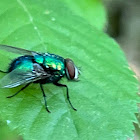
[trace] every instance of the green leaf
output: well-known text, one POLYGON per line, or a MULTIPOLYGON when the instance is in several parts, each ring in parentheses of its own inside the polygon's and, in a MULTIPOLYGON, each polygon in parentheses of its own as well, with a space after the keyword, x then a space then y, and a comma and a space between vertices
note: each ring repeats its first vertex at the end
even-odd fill
MULTIPOLYGON (((71 10, 62 1, 56 0, 47 0, 43 1, 39 0, 12 0, 12 4, 10 0, 2 0, 0 3, 0 29, 1 33, 0 38, 0 43, 23 48, 30 50, 54 53, 59 55, 65 58, 68 57, 72 59, 78 67, 81 67, 80 82, 70 82, 63 78, 61 82, 62 83, 68 84, 71 102, 78 111, 77 112, 72 110, 66 98, 66 89, 57 87, 51 84, 43 85, 47 96, 47 102, 51 113, 46 112, 42 95, 39 85, 33 84, 15 97, 8 99, 5 97, 13 94, 18 91, 21 87, 19 87, 12 89, 0 89, 0 118, 7 122, 10 129, 16 130, 26 140, 30 139, 39 140, 37 139, 46 140, 73 140, 83 140, 87 139, 112 140, 117 139, 122 140, 133 136, 132 130, 134 129, 133 122, 137 120, 134 114, 137 110, 137 103, 139 99, 137 95, 138 89, 138 83, 127 63, 122 51, 116 43, 116 42, 102 32, 89 25, 88 21, 78 16, 75 16, 71 10)), ((0 69, 4 69, 9 64, 8 57, 12 57, 15 55, 10 55, 8 51, 0 55, 0 69)), ((0 74, 1 79, 5 74, 0 74)))
POLYGON ((107 22, 107 18, 104 6, 103 5, 101 0, 60 0, 66 2, 68 7, 76 14, 86 19, 89 23, 97 28, 97 29, 102 30, 104 29, 105 25, 107 22))

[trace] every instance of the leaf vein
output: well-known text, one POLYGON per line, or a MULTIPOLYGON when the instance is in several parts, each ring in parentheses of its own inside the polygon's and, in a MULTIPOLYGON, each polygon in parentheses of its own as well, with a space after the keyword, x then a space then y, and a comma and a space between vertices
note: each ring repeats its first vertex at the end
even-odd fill
POLYGON ((34 29, 37 33, 43 47, 46 48, 46 46, 45 46, 43 38, 42 39, 41 34, 38 28, 34 22, 34 18, 33 17, 26 6, 21 0, 17 0, 17 3, 22 7, 24 11, 27 15, 29 19, 29 20, 33 26, 34 29))

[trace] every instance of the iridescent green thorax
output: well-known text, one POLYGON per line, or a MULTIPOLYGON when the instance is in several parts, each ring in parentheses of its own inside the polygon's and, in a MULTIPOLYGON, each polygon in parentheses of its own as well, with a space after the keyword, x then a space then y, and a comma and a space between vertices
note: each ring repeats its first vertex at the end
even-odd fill
POLYGON ((64 75, 65 74, 65 70, 64 59, 62 57, 55 55, 51 54, 47 54, 45 57, 45 60, 44 65, 49 67, 53 70, 57 70, 61 73, 60 74, 64 75))
POLYGON ((34 58, 35 62, 36 62, 42 66, 43 66, 43 68, 48 72, 46 73, 50 73, 52 76, 43 80, 43 83, 47 83, 59 81, 65 74, 65 65, 64 58, 60 57, 60 56, 48 53, 46 53, 39 55, 35 55, 34 58))
POLYGON ((47 54, 40 55, 36 55, 35 57, 35 61, 40 64, 43 64, 45 67, 50 69, 51 70, 56 70, 58 74, 59 72, 60 75, 64 75, 65 73, 65 69, 64 58, 61 57, 57 55, 46 53, 47 54))

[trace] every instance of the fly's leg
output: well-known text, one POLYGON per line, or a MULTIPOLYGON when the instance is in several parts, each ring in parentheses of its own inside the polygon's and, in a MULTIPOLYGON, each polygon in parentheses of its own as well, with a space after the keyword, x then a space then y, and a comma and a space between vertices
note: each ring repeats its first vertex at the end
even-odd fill
POLYGON ((46 97, 42 84, 40 84, 41 91, 42 91, 45 103, 45 107, 47 111, 47 112, 51 113, 48 108, 47 106, 47 102, 46 97))
POLYGON ((8 71, 4 71, 0 70, 1 73, 10 73, 8 71))
POLYGON ((77 111, 78 110, 74 108, 70 100, 68 89, 67 85, 62 84, 58 83, 54 83, 54 85, 61 87, 66 87, 67 93, 67 99, 73 110, 77 111))
POLYGON ((15 96, 20 92, 24 90, 25 88, 29 86, 30 83, 26 85, 19 90, 19 91, 12 95, 7 97, 7 98, 11 98, 15 96))

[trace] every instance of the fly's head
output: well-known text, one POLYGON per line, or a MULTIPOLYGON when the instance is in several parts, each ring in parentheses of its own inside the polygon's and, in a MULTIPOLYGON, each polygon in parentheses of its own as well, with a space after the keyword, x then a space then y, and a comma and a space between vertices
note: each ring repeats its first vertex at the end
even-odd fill
POLYGON ((67 79, 70 80, 78 81, 78 77, 80 73, 79 69, 77 68, 72 60, 68 58, 66 58, 65 61, 65 68, 66 66, 65 70, 67 79))

